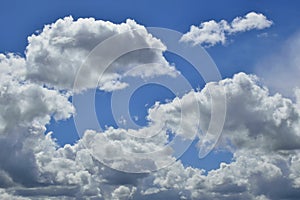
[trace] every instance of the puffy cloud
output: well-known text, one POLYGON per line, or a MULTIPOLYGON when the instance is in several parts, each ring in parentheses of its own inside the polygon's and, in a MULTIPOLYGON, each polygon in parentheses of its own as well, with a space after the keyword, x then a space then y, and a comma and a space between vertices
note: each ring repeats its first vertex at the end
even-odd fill
MULTIPOLYGON (((234 159, 232 163, 228 164, 222 163, 219 169, 208 172, 208 175, 204 175, 201 171, 195 169, 180 167, 180 163, 175 164, 154 174, 155 178, 152 180, 153 186, 144 191, 145 195, 152 196, 156 194, 166 195, 165 191, 169 189, 172 194, 178 192, 177 199, 187 197, 187 199, 231 199, 235 198, 252 199, 283 199, 292 196, 300 196, 296 189, 299 188, 297 167, 300 146, 299 139, 300 112, 296 104, 289 99, 285 98, 278 94, 274 95, 270 95, 267 88, 261 86, 256 76, 240 73, 235 75, 232 79, 226 79, 216 83, 212 83, 210 92, 218 92, 217 88, 222 87, 226 91, 227 99, 227 116, 221 140, 219 142, 219 148, 226 148, 234 152, 234 159), (285 185, 285 188, 281 188, 280 185, 285 185)), ((168 104, 162 105, 158 105, 149 112, 156 112, 155 118, 163 119, 167 118, 176 124, 180 111, 177 103, 173 101, 168 104)), ((201 126, 206 127, 210 118, 205 109, 210 109, 209 102, 209 94, 204 87, 202 91, 195 94, 200 105, 201 126)), ((181 104, 186 104, 186 102, 195 103, 190 101, 191 97, 189 94, 182 97, 181 104)), ((193 112, 185 118, 193 120, 193 112)))
MULTIPOLYGON (((106 167, 94 158, 88 148, 87 141, 94 140, 93 144, 100 142, 103 137, 95 132, 86 133, 85 137, 73 146, 67 145, 60 149, 51 138, 51 132, 44 136, 45 128, 45 124, 49 123, 51 116, 58 120, 68 118, 74 113, 74 109, 68 99, 68 94, 61 93, 55 90, 48 89, 23 78, 17 73, 21 72, 13 70, 19 68, 25 70, 24 60, 15 55, 3 56, 1 62, 1 94, 0 98, 1 118, 1 132, 0 136, 1 150, 0 157, 1 163, 0 165, 1 187, 6 189, 1 191, 1 196, 3 199, 12 198, 29 199, 40 198, 82 198, 86 197, 99 199, 103 198, 108 199, 115 198, 124 199, 127 194, 130 195, 135 191, 134 187, 130 187, 130 193, 126 193, 127 189, 122 187, 116 188, 117 184, 137 184, 137 180, 145 175, 135 175, 117 172, 106 167), (108 188, 106 193, 99 189, 104 187, 108 188)), ((121 148, 119 152, 126 150, 141 152, 155 149, 158 145, 163 143, 166 139, 161 140, 164 136, 146 145, 140 141, 127 139, 123 135, 125 130, 118 130, 108 129, 105 134, 109 137, 111 144, 104 144, 112 153, 122 145, 130 149, 123 149, 121 148)), ((138 163, 132 163, 133 166, 138 163)))
POLYGON ((59 92, 55 90, 51 90, 30 82, 26 80, 24 75, 25 69, 25 61, 18 56, 12 54, 8 55, 1 55, 0 66, 2 72, 0 75, 1 79, 0 84, 1 91, 0 98, 0 137, 1 149, 0 158, 1 162, 0 166, 1 170, 1 187, 7 188, 16 187, 20 185, 28 187, 37 186, 41 184, 38 180, 39 176, 37 161, 37 153, 41 151, 47 151, 48 145, 52 144, 55 149, 54 143, 49 136, 42 135, 46 131, 45 125, 49 122, 51 117, 60 120, 68 118, 74 113, 74 109, 72 105, 68 100, 68 95, 59 92))
POLYGON ((193 25, 190 27, 190 31, 182 36, 181 41, 186 42, 190 42, 194 45, 202 44, 210 46, 213 46, 219 43, 225 44, 226 40, 225 30, 229 29, 228 27, 228 23, 224 20, 217 22, 213 20, 210 21, 201 23, 199 27, 193 25))
POLYGON ((120 171, 136 173, 147 172, 156 170, 169 164, 174 162, 175 160, 172 156, 172 148, 164 148, 164 146, 167 142, 167 135, 164 133, 157 137, 147 139, 131 137, 130 135, 132 130, 127 131, 122 129, 116 129, 110 128, 101 134, 94 131, 86 131, 82 140, 82 142, 85 146, 91 152, 94 157, 109 166, 120 171))
POLYGON ((0 60, 1 66, 0 70, 2 78, 3 81, 5 75, 8 79, 8 74, 14 78, 15 79, 20 80, 24 80, 26 71, 25 64, 26 66, 26 60, 20 56, 10 53, 6 55, 4 54, 0 54, 0 60))
POLYGON ((247 31, 254 29, 260 30, 263 29, 270 27, 273 23, 273 22, 267 19, 267 17, 260 13, 251 12, 242 17, 236 17, 231 23, 231 27, 229 30, 230 33, 242 32, 247 31))
MULTIPOLYGON (((267 88, 263 87, 256 76, 239 73, 231 79, 226 79, 216 83, 211 83, 200 92, 191 92, 179 99, 184 108, 188 108, 196 100, 200 104, 201 127, 207 126, 210 117, 207 111, 211 108, 209 99, 211 94, 209 92, 217 92, 220 87, 226 91, 228 111, 222 137, 217 148, 226 148, 234 152, 233 162, 229 164, 222 163, 218 169, 209 172, 206 176, 203 170, 185 167, 178 161, 168 167, 140 178, 135 186, 137 191, 133 194, 133 199, 162 199, 166 198, 179 199, 280 199, 299 196, 298 176, 299 138, 299 110, 296 104, 278 94, 270 95, 267 88), (280 187, 285 184, 285 188, 280 187)), ((174 127, 174 132, 183 135, 190 130, 189 126, 196 126, 194 113, 183 117, 192 123, 188 125, 183 125, 180 130, 175 128, 181 117, 178 99, 166 104, 156 104, 148 113, 153 126, 160 121, 170 127, 174 127)), ((136 151, 136 141, 131 141, 128 137, 116 134, 125 130, 111 129, 103 134, 107 134, 111 141, 107 145, 114 149, 109 151, 123 156, 123 151, 136 151), (120 139, 124 142, 119 143, 120 139)), ((139 147, 140 151, 151 149, 147 144, 139 147)), ((105 144, 99 143, 100 152, 106 149, 105 144)), ((98 140, 93 137, 92 141, 98 144, 98 140)), ((90 138, 89 134, 96 134, 90 132, 85 136, 90 138)), ((101 140, 105 136, 101 135, 101 140)), ((128 192, 130 190, 123 188, 128 192)))
MULTIPOLYGON (((228 138, 231 147, 240 148, 259 148, 267 150, 287 150, 300 148, 299 135, 299 106, 289 99, 282 97, 280 94, 270 95, 268 89, 260 85, 257 77, 252 75, 247 75, 243 73, 235 74, 232 79, 225 79, 217 83, 208 83, 201 92, 196 92, 192 91, 184 96, 179 100, 178 98, 167 104, 157 104, 149 110, 149 114, 148 118, 155 124, 160 123, 173 131, 177 134, 181 134, 184 138, 190 138, 194 136, 192 133, 200 127, 205 134, 210 122, 211 117, 210 113, 211 105, 211 95, 215 97, 216 104, 222 103, 223 99, 218 94, 221 87, 225 92, 227 97, 227 101, 226 105, 227 109, 227 115, 223 130, 223 142, 228 138), (199 112, 195 112, 194 105, 199 105, 199 112)), ((204 141, 200 141, 201 147, 204 141)))
POLYGON ((65 119, 71 116, 74 111, 72 104, 67 100, 68 96, 60 93, 55 90, 50 90, 43 87, 24 80, 20 75, 24 70, 24 64, 23 66, 23 70, 18 70, 18 66, 21 68, 24 62, 21 58, 11 55, 6 57, 3 56, 0 62, 1 69, 4 69, 0 75, 1 79, 0 85, 1 91, 0 108, 1 112, 0 117, 0 130, 5 133, 10 132, 13 128, 17 128, 19 126, 31 126, 33 122, 37 123, 41 121, 45 123, 49 121, 52 115, 56 120, 65 119))
POLYGON ((190 27, 190 31, 184 34, 181 39, 182 42, 189 42, 194 45, 198 45, 198 44, 202 45, 213 46, 219 43, 225 44, 228 35, 234 34, 239 32, 243 32, 255 29, 259 30, 267 28, 271 26, 273 22, 267 19, 263 14, 251 12, 242 17, 238 17, 234 18, 232 22, 230 23, 225 20, 221 20, 220 22, 216 22, 215 20, 211 20, 207 22, 202 22, 198 27, 193 25, 190 27))
POLYGON ((135 191, 135 187, 132 188, 132 189, 128 187, 124 186, 120 186, 114 190, 112 194, 112 199, 117 200, 128 199, 132 196, 135 191))
POLYGON ((62 89, 71 89, 80 90, 97 87, 109 91, 125 88, 127 84, 121 81, 124 73, 138 65, 145 64, 151 64, 151 67, 143 68, 144 70, 134 73, 134 76, 142 76, 147 77, 161 75, 168 75, 175 76, 177 73, 174 67, 170 66, 161 53, 167 49, 160 41, 147 32, 144 26, 138 24, 132 20, 127 20, 126 23, 116 24, 91 18, 74 20, 71 16, 63 19, 58 19, 55 23, 45 26, 41 33, 37 35, 33 35, 28 38, 29 44, 26 49, 26 55, 27 77, 31 80, 46 84, 51 87, 62 89), (74 86, 75 77, 78 83, 74 86))
MULTIPOLYGON (((270 96, 267 89, 259 84, 257 77, 241 73, 236 75, 231 79, 226 79, 216 83, 210 83, 215 87, 222 87, 226 90, 228 98, 227 104, 228 108, 228 113, 223 135, 218 148, 228 148, 234 152, 234 161, 229 164, 222 163, 219 169, 211 171, 206 175, 203 170, 183 166, 179 160, 172 165, 153 173, 133 174, 115 171, 107 167, 97 160, 97 156, 91 155, 91 145, 105 153, 108 157, 123 156, 125 151, 134 152, 146 152, 164 144, 166 136, 161 136, 150 143, 146 143, 141 140, 131 138, 126 130, 110 128, 101 134, 89 130, 77 144, 58 148, 49 135, 32 136, 28 135, 22 143, 29 149, 38 144, 32 151, 33 170, 35 177, 29 185, 9 177, 9 172, 5 169, 1 176, 6 178, 4 183, 9 189, 2 194, 33 198, 70 198, 121 199, 163 199, 167 198, 178 199, 232 199, 236 198, 253 199, 282 199, 291 196, 298 197, 298 163, 299 159, 298 146, 293 144, 299 137, 294 130, 298 125, 299 114, 295 104, 279 95, 270 96), (17 183, 22 183, 22 187, 10 186, 17 183), (109 139, 106 143, 100 143, 104 139, 109 139), (285 140, 280 136, 285 133, 285 140), (262 120, 263 126, 259 126, 262 120), (230 141, 230 147, 226 141, 230 141), (257 128, 252 125, 258 124, 257 128), (280 187, 284 184, 285 188, 280 187)), ((169 113, 169 121, 176 121, 177 115, 172 107, 176 107, 178 103, 174 101, 166 104, 159 104, 150 111, 150 119, 157 111, 160 116, 164 112, 169 113)), ((190 92, 190 94, 196 95, 201 107, 201 115, 207 115, 206 109, 210 109, 209 101, 204 101, 205 98, 209 99, 209 92, 204 89, 199 92, 190 92)), ((179 100, 184 104, 194 104, 188 94, 179 100)), ((207 124, 208 115, 203 118, 203 125, 207 124)), ((20 169, 16 169, 15 174, 20 173, 20 169)), ((131 161, 130 166, 137 164, 131 161)), ((27 166, 19 160, 23 167, 27 166)), ((28 168, 23 169, 28 173, 28 168)), ((12 167, 17 163, 11 163, 12 167)), ((193 113, 189 117, 193 118, 193 113)), ((160 155, 163 160, 164 155, 160 155)))
POLYGON ((232 144, 239 148, 259 148, 268 150, 282 150, 299 149, 299 143, 297 139, 299 136, 298 125, 299 127, 299 110, 296 105, 289 99, 282 97, 280 94, 270 95, 268 89, 260 85, 256 77, 241 73, 234 76, 233 79, 226 79, 218 83, 225 88, 227 99, 227 117, 224 128, 223 133, 225 137, 229 137, 232 144))

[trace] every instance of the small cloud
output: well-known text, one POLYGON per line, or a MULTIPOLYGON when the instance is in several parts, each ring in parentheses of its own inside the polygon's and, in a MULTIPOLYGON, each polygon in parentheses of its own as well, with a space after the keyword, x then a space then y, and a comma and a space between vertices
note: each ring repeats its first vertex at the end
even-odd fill
POLYGON ((133 115, 134 120, 137 121, 139 120, 139 117, 135 115, 134 117, 133 115))
POLYGON ((199 26, 192 25, 189 32, 185 33, 179 41, 190 43, 193 45, 202 45, 206 47, 210 47, 220 43, 223 45, 225 44, 228 36, 236 33, 249 31, 252 30, 261 30, 270 27, 273 23, 272 21, 267 19, 267 17, 259 13, 251 12, 242 17, 238 17, 234 18, 232 22, 228 22, 224 20, 217 22, 215 20, 211 20, 206 22, 202 22, 199 26))
POLYGON ((269 34, 266 32, 258 34, 257 33, 257 37, 260 38, 264 38, 269 37, 269 34))
POLYGON ((123 117, 125 116, 121 116, 119 120, 118 119, 118 123, 125 126, 127 124, 127 120, 123 117))

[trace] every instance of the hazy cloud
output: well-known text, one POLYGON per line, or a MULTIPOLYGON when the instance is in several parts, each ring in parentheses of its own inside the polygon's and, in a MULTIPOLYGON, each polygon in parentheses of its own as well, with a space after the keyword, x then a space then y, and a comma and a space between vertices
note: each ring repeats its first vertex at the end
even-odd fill
POLYGON ((270 88, 272 92, 278 92, 286 96, 290 97, 294 96, 294 90, 300 87, 299 75, 300 73, 300 60, 299 56, 300 46, 300 32, 292 35, 282 46, 281 50, 276 51, 271 55, 267 57, 258 63, 257 62, 256 70, 257 74, 262 77, 262 81, 270 88))

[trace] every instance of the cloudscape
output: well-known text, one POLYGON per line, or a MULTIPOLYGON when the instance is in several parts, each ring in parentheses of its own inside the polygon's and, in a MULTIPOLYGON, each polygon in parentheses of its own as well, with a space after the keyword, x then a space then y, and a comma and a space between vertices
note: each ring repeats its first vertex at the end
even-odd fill
POLYGON ((299 16, 300 3, 293 1, 242 1, 195 1, 136 1, 43 1, 32 0, 6 2, 0 9, 1 38, 0 43, 0 200, 46 199, 143 200, 154 199, 229 200, 236 199, 263 200, 300 199, 300 100, 299 63, 300 37, 299 16))

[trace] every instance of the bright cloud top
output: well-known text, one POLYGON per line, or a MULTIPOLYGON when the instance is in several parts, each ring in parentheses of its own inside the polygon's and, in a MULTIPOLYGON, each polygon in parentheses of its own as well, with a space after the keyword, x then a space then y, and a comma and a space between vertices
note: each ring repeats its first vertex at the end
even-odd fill
POLYGON ((133 20, 127 19, 126 23, 116 24, 109 22, 91 18, 79 19, 76 21, 71 17, 66 17, 63 19, 58 19, 55 23, 45 26, 43 30, 40 34, 30 36, 28 39, 28 45, 26 49, 27 75, 28 79, 61 89, 73 89, 74 79, 77 78, 77 84, 74 90, 78 91, 95 87, 93 83, 98 81, 98 75, 109 67, 104 64, 112 65, 110 69, 97 85, 101 90, 112 91, 126 87, 126 83, 121 82, 125 72, 138 65, 147 64, 152 63, 153 68, 144 68, 134 75, 137 76, 149 77, 153 76, 164 75, 176 76, 176 69, 170 65, 161 54, 167 49, 160 41, 147 32, 144 26, 139 25, 133 20), (109 54, 117 50, 115 48, 122 48, 117 44, 107 46, 105 54, 92 60, 90 63, 85 63, 85 72, 84 76, 76 77, 76 74, 93 49, 99 44, 104 41, 117 35, 122 35, 122 40, 120 41, 124 47, 129 46, 134 43, 137 46, 143 46, 144 49, 133 51, 123 55, 112 63, 109 63, 111 58, 109 54))
POLYGON ((190 27, 190 31, 183 35, 181 39, 182 42, 186 42, 191 43, 194 45, 200 45, 213 46, 219 43, 224 45, 228 36, 236 33, 243 32, 256 29, 257 30, 261 30, 270 27, 273 23, 272 21, 267 19, 267 17, 259 13, 251 12, 242 17, 237 17, 233 19, 230 23, 225 20, 221 20, 220 22, 216 22, 215 20, 211 20, 206 22, 202 22, 198 27, 193 25, 190 27))

